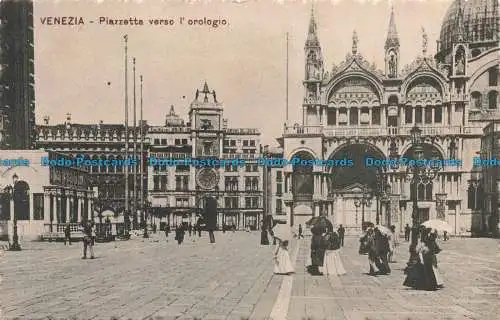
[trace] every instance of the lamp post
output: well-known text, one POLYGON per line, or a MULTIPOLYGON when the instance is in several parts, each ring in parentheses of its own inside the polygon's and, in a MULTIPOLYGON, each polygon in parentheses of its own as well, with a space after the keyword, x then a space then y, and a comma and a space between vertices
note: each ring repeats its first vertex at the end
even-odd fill
MULTIPOLYGON (((410 131, 411 139, 411 144, 413 151, 413 158, 417 162, 413 165, 409 165, 406 169, 405 176, 406 180, 410 182, 410 185, 413 185, 412 204, 412 226, 410 252, 410 256, 408 265, 416 263, 419 259, 415 249, 418 241, 418 231, 420 223, 418 207, 418 186, 422 184, 426 185, 433 182, 434 179, 442 167, 435 162, 423 161, 418 160, 424 160, 424 151, 422 137, 422 130, 415 125, 410 131)), ((433 158, 437 157, 434 153, 433 158)))
POLYGON ((151 205, 150 201, 145 201, 143 210, 144 214, 144 229, 143 238, 149 238, 149 236, 147 228, 147 223, 148 213, 151 206, 151 205))
POLYGON ((15 173, 12 177, 13 181, 13 185, 11 187, 10 185, 6 187, 6 191, 7 191, 9 196, 9 200, 13 200, 14 202, 13 224, 13 242, 9 249, 9 251, 21 251, 21 247, 19 243, 18 233, 17 222, 17 217, 15 207, 15 203, 19 195, 18 194, 19 191, 17 190, 16 186, 18 182, 18 177, 15 173))
POLYGON ((361 206, 362 210, 362 231, 364 231, 365 227, 365 206, 371 206, 371 201, 372 197, 370 193, 367 192, 365 188, 363 188, 362 194, 361 198, 356 199, 354 203, 357 208, 361 206))

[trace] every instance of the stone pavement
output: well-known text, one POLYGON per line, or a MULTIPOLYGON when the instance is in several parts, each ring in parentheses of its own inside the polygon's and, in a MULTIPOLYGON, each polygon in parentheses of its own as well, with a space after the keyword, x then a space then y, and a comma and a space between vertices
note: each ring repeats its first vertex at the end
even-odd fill
POLYGON ((500 274, 498 254, 499 241, 495 239, 472 239, 456 238, 440 244, 443 250, 438 256, 438 266, 445 282, 445 288, 435 292, 417 291, 401 286, 405 276, 403 272, 408 256, 408 243, 402 243, 396 258, 397 262, 391 265, 392 275, 374 277, 367 275, 368 269, 367 256, 357 254, 358 240, 354 238, 346 238, 346 246, 341 249, 341 255, 347 274, 339 277, 311 276, 305 272, 305 259, 310 253, 308 240, 302 242, 296 265, 297 273, 293 278, 287 317, 282 319, 292 320, 305 319, 396 320, 445 319, 453 320, 466 319, 488 320, 499 319, 499 311, 498 302, 500 286, 500 274))
POLYGON ((23 252, 5 252, 0 259, 0 272, 3 279, 0 294, 1 318, 38 319, 49 317, 64 319, 74 317, 80 319, 108 319, 112 317, 127 319, 142 319, 150 316, 165 319, 237 319, 246 318, 265 319, 270 312, 280 286, 280 278, 273 277, 273 246, 260 246, 260 233, 216 233, 217 244, 209 244, 207 234, 193 242, 189 239, 179 247, 170 236, 169 242, 135 239, 124 242, 97 244, 95 248, 96 260, 81 260, 82 244, 76 243, 67 248, 61 243, 25 243, 23 252))
POLYGON ((357 255, 357 238, 347 238, 341 255, 348 273, 342 277, 311 276, 305 272, 305 263, 309 250, 309 239, 292 242, 290 252, 296 263, 297 274, 290 276, 272 276, 274 246, 259 246, 259 232, 216 233, 217 244, 211 246, 206 235, 194 242, 188 237, 186 242, 179 246, 170 239, 168 243, 164 241, 135 239, 124 242, 98 244, 95 248, 97 260, 81 260, 81 242, 67 248, 61 243, 24 243, 22 252, 5 252, 0 258, 0 274, 3 278, 0 287, 0 319, 112 319, 205 319, 209 320, 226 319, 285 320, 308 319, 314 320, 329 319, 367 320, 474 319, 481 320, 498 319, 498 298, 500 279, 498 267, 498 239, 464 239, 456 238, 441 244, 443 250, 438 257, 440 270, 445 281, 445 288, 435 292, 425 292, 406 289, 401 284, 404 279, 403 268, 408 256, 406 243, 399 249, 398 262, 391 265, 393 272, 388 276, 371 277, 365 274, 368 269, 366 256, 357 255))

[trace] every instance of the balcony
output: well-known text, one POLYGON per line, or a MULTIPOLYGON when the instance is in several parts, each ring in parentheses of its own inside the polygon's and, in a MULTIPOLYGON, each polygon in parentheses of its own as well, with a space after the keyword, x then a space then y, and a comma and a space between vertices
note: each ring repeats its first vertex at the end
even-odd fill
MULTIPOLYGON (((413 126, 395 127, 369 126, 346 126, 340 127, 324 126, 294 126, 292 127, 286 127, 284 134, 288 135, 309 136, 322 135, 326 137, 362 137, 385 136, 410 136, 410 132, 413 126)), ((422 131, 422 135, 428 135, 482 135, 482 127, 474 126, 468 126, 466 127, 458 125, 454 126, 418 124, 422 131)))

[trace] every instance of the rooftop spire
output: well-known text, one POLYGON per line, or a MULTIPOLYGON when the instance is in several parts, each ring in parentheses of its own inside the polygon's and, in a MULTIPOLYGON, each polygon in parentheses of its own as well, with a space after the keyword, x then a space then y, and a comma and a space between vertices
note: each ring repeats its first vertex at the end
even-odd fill
POLYGON ((392 6, 387 37, 385 45, 385 49, 387 49, 391 47, 399 47, 399 39, 398 35, 395 21, 394 6, 392 6))
POLYGON ((353 31, 352 42, 352 54, 356 55, 358 51, 358 43, 359 41, 356 30, 353 31))
POLYGON ((455 19, 455 30, 454 39, 452 39, 456 42, 461 42, 465 40, 465 32, 463 18, 463 13, 462 2, 463 1, 459 0, 458 3, 459 8, 458 9, 457 15, 455 19))
POLYGON ((317 34, 317 26, 314 15, 314 7, 311 7, 311 15, 309 24, 308 33, 306 44, 306 46, 319 46, 319 42, 317 34))

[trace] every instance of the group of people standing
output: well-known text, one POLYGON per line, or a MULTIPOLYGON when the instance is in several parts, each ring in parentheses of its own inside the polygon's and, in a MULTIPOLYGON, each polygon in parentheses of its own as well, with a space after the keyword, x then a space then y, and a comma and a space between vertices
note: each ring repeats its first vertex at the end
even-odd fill
POLYGON ((391 273, 391 269, 388 262, 394 262, 393 259, 395 251, 398 245, 398 236, 396 233, 395 226, 391 226, 390 229, 383 233, 378 227, 369 227, 361 237, 360 240, 360 247, 359 254, 368 254, 369 270, 368 275, 377 275, 381 274, 386 275, 391 273))
POLYGON ((342 225, 335 231, 332 225, 323 226, 319 225, 311 228, 312 237, 311 240, 311 262, 308 267, 308 272, 312 275, 338 275, 338 276, 346 274, 344 266, 339 254, 340 250, 344 243, 345 228, 342 225))

